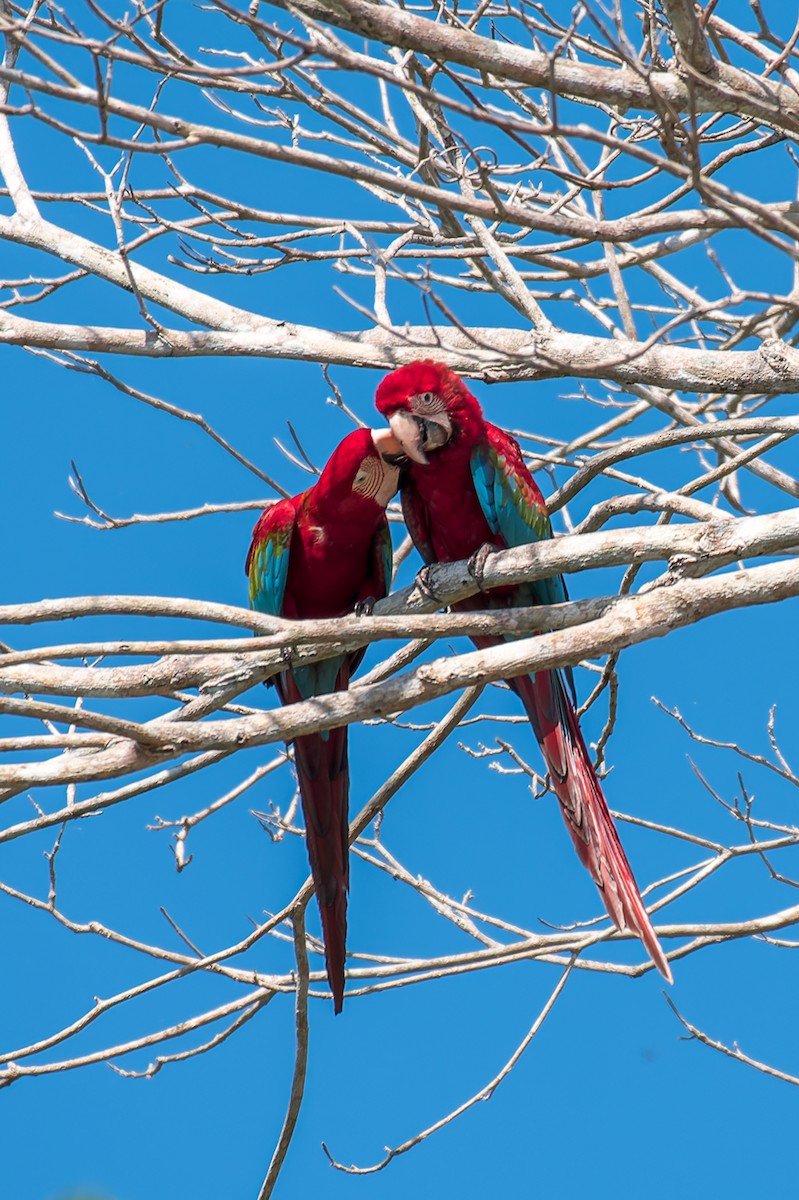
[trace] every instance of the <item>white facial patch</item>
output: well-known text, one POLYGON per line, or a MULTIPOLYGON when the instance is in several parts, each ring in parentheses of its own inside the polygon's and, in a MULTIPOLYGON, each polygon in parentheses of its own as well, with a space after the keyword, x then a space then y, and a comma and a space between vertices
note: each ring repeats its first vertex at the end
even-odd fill
POLYGON ((353 492, 371 498, 379 505, 384 508, 397 490, 399 482, 399 468, 387 463, 379 456, 374 457, 370 456, 363 460, 353 481, 353 492))
POLYGON ((435 392, 426 392, 409 397, 408 405, 411 412, 420 416, 434 419, 446 413, 446 404, 435 392))

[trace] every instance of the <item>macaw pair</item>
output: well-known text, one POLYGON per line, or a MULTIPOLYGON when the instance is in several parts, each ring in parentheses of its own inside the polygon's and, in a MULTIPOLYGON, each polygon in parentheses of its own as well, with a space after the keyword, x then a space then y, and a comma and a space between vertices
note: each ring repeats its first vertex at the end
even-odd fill
MULTIPOLYGON (((267 508, 255 528, 247 562, 252 608, 290 618, 335 617, 350 612, 361 601, 385 596, 391 580, 391 549, 385 507, 402 480, 402 511, 414 542, 426 564, 472 559, 477 567, 483 554, 553 536, 542 495, 524 463, 519 446, 509 434, 484 420, 480 405, 455 372, 428 360, 411 363, 389 374, 377 388, 376 405, 390 427, 352 432, 338 447, 313 488, 267 508)), ((527 712, 578 855, 590 873, 616 926, 635 932, 665 979, 672 977, 620 841, 577 721, 571 672, 547 671, 507 680, 527 712)), ((328 976, 337 1014, 343 1003, 348 871, 348 776, 346 727, 295 739, 295 760, 306 823, 309 858, 322 920, 328 976)), ((282 702, 289 703, 346 688, 363 655, 362 651, 283 672, 276 681, 282 702)), ((567 599, 562 577, 489 590, 456 605, 463 610, 550 604, 567 599)), ((481 649, 503 639, 475 638, 481 649)))

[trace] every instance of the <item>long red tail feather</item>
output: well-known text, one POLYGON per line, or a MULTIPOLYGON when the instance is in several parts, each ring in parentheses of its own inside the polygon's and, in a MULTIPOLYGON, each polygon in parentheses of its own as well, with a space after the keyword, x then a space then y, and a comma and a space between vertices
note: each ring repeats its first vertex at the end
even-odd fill
POLYGON ((652 925, 590 758, 574 709, 559 672, 554 671, 508 680, 509 684, 521 697, 542 751, 563 816, 579 857, 597 885, 608 913, 619 929, 626 928, 639 937, 658 970, 668 982, 672 983, 672 973, 652 925))
MULTIPOLYGON (((343 1007, 347 920, 347 894, 349 886, 348 821, 349 770, 348 765, 348 730, 345 726, 328 731, 326 736, 315 734, 297 738, 294 742, 294 755, 305 821, 307 849, 323 930, 327 973, 334 1000, 334 1012, 339 1013, 343 1007)), ((293 680, 283 676, 281 691, 285 691, 284 702, 291 702, 300 698, 293 680)), ((336 690, 346 688, 349 674, 345 665, 340 673, 336 690)))

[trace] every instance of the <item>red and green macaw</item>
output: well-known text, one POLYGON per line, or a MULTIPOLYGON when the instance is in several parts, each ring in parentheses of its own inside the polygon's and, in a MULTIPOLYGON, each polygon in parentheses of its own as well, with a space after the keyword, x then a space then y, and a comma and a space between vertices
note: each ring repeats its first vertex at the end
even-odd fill
MULTIPOLYGON (((265 510, 256 524, 246 563, 251 607, 264 613, 297 619, 338 617, 352 611, 360 602, 385 597, 392 577, 392 548, 385 507, 398 488, 399 469, 384 457, 401 450, 389 430, 360 429, 347 436, 335 450, 315 485, 299 495, 278 501, 265 510)), ((295 763, 305 819, 308 853, 322 922, 327 970, 336 1014, 342 1010, 346 948, 346 913, 348 882, 348 781, 347 726, 296 738, 294 742, 295 763)), ((361 650, 282 672, 275 680, 281 701, 286 705, 346 688, 365 651, 361 650)))
MULTIPOLYGON (((544 500, 523 460, 519 445, 508 433, 484 420, 480 405, 457 375, 442 364, 427 360, 409 364, 389 374, 377 388, 376 403, 409 460, 401 499, 409 531, 426 564, 473 558, 485 546, 507 549, 553 536, 544 500)), ((540 746, 563 816, 580 858, 593 877, 608 912, 618 928, 627 928, 639 937, 661 974, 670 982, 672 977, 622 846, 578 724, 570 672, 547 671, 506 681, 521 698, 540 746)), ((560 576, 528 584, 492 589, 456 606, 468 609, 555 603, 566 600, 565 584, 560 576)), ((474 639, 480 648, 496 644, 499 639, 474 639)))

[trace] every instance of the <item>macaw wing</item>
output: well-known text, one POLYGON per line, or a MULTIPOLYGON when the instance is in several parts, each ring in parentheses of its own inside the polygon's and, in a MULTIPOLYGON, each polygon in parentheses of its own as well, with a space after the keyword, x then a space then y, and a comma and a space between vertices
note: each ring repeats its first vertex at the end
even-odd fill
MULTIPOLYGON (((471 471, 478 499, 488 524, 494 534, 499 534, 508 547, 520 546, 552 537, 551 525, 542 495, 525 464, 518 444, 508 433, 486 422, 486 440, 474 448, 471 458, 471 471)), ((532 584, 534 602, 546 604, 563 602, 568 598, 562 577, 556 576, 532 584)))
MULTIPOLYGON (((391 585, 393 569, 393 553, 390 529, 385 516, 380 523, 371 543, 369 555, 369 571, 358 592, 357 597, 359 601, 382 599, 388 594, 391 585)), ((365 646, 348 655, 348 672, 351 677, 359 666, 366 652, 365 646)), ((340 659, 332 661, 344 661, 340 659)))
POLYGON ((292 500, 285 499, 276 502, 264 511, 255 526, 252 540, 245 564, 245 570, 249 579, 249 592, 250 606, 257 611, 276 616, 281 616, 288 572, 290 547, 296 520, 296 512, 292 500))
POLYGON ((393 569, 393 552, 390 528, 388 521, 384 516, 379 525, 371 546, 371 575, 374 586, 374 595, 376 599, 382 599, 387 595, 391 585, 393 569))
POLYGON ((401 498, 403 515, 407 528, 416 548, 427 565, 437 561, 431 537, 426 513, 416 488, 409 482, 402 487, 401 498))

